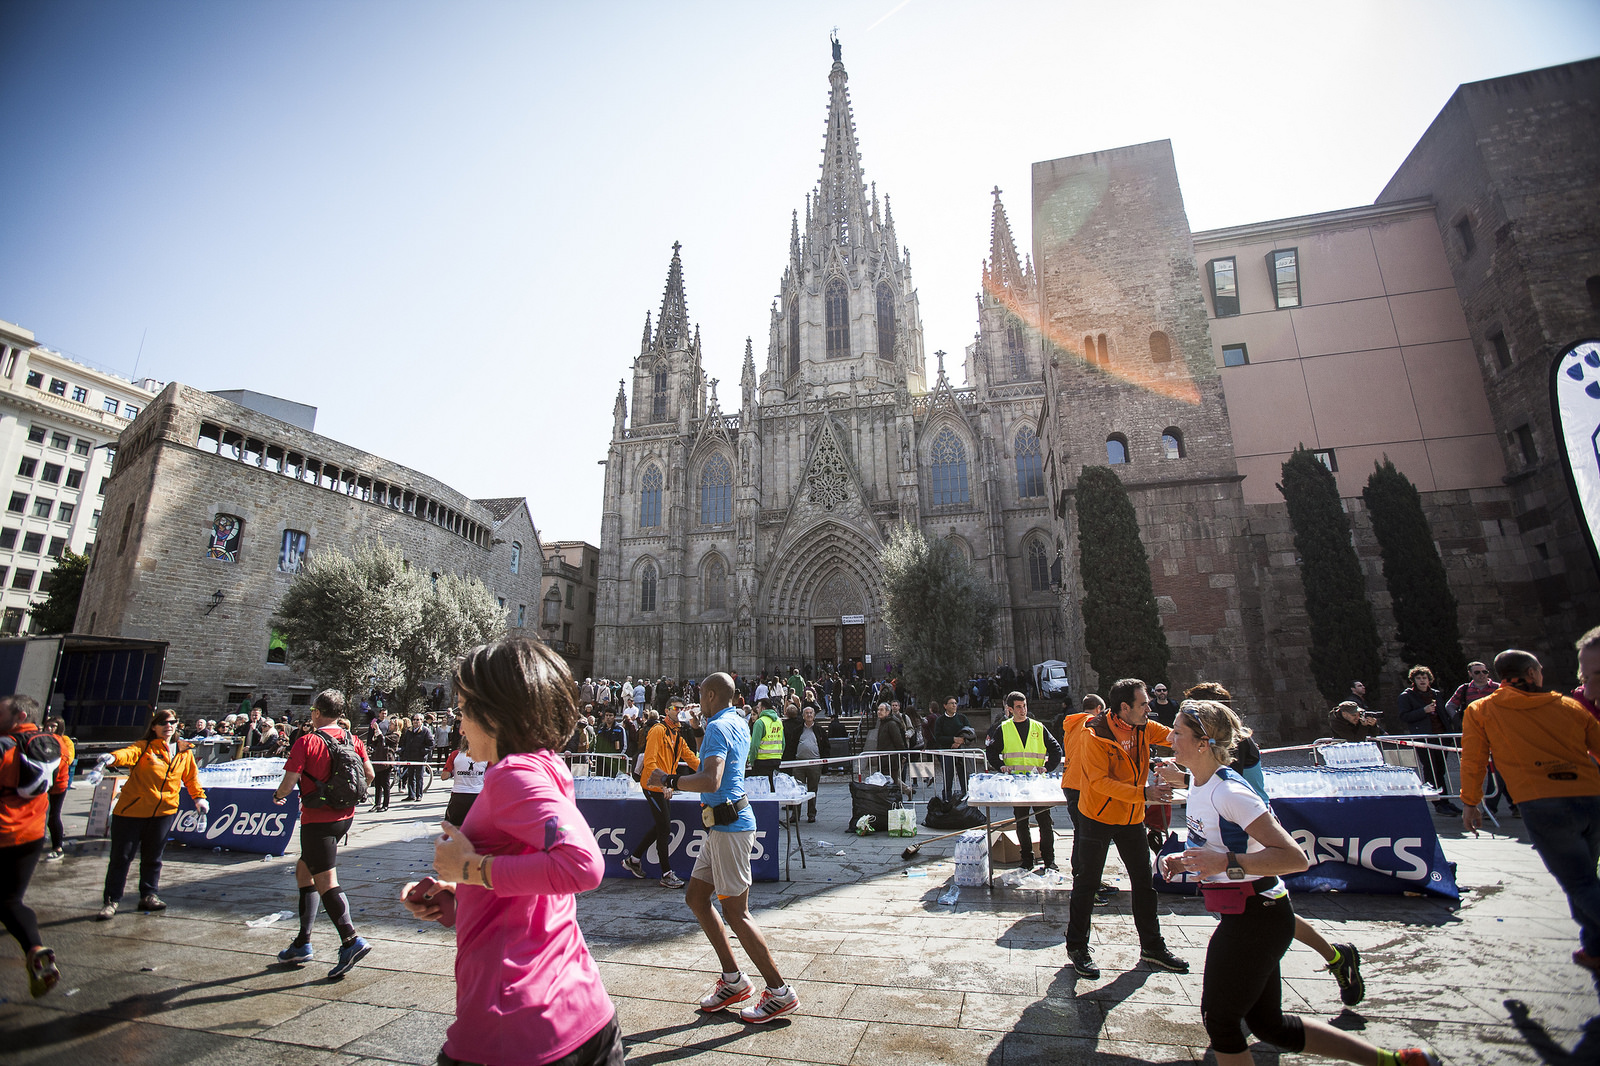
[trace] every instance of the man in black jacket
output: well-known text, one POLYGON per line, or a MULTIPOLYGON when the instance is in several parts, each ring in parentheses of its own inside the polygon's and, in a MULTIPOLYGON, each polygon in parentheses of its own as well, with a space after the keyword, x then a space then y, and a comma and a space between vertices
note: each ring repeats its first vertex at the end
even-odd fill
MULTIPOLYGON (((784 761, 829 759, 831 750, 827 731, 816 723, 816 710, 812 707, 804 707, 796 727, 790 728, 790 719, 785 719, 785 738, 784 761)), ((789 772, 803 785, 806 791, 813 794, 807 805, 807 822, 816 822, 816 793, 819 788, 823 766, 791 767, 789 772)))
MULTIPOLYGON (((932 719, 928 747, 937 750, 966 750, 975 740, 975 732, 966 717, 957 711, 958 701, 954 695, 944 701, 941 713, 932 719)), ((954 793, 966 793, 970 762, 964 758, 940 757, 943 778, 942 797, 948 801, 954 793)))

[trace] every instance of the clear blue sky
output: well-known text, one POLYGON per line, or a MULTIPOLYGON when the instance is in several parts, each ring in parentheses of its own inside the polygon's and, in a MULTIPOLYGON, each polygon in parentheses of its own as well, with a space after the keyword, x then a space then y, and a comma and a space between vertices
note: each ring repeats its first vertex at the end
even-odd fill
POLYGON ((318 406, 321 432, 424 471, 475 497, 526 495, 545 539, 599 538, 601 473, 616 386, 636 354, 645 311, 657 308, 673 241, 682 240, 689 308, 730 411, 747 334, 764 363, 770 306, 785 262, 790 215, 815 182, 825 124, 830 28, 839 27, 868 180, 890 196, 919 290, 928 351, 959 353, 972 336, 992 186, 999 184, 1025 247, 1031 162, 1160 138, 1173 140, 1190 223, 1195 230, 1370 203, 1457 84, 1600 54, 1600 3, 1517 2, 977 4, 889 0, 849 4, 171 3, 0 2, 0 124, 8 150, 0 175, 0 317, 34 330, 41 342, 94 364, 207 388, 250 388, 318 406))

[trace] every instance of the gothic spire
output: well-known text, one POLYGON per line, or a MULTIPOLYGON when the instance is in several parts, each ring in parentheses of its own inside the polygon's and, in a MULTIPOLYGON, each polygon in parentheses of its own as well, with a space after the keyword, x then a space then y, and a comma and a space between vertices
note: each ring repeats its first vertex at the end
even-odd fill
POLYGON ((641 351, 645 351, 650 348, 652 336, 652 329, 651 314, 647 309, 644 325, 641 351))
POLYGON ((747 336, 741 380, 742 387, 749 389, 754 387, 756 380, 755 367, 753 357, 753 339, 747 336))
POLYGON ((984 267, 984 286, 990 292, 1008 291, 1015 296, 1022 297, 1029 295, 1028 277, 1021 265, 1003 204, 1000 198, 1001 191, 997 186, 991 191, 994 198, 992 218, 990 256, 984 267))
POLYGON ((676 241, 673 246, 673 255, 668 272, 654 345, 657 349, 665 351, 687 344, 689 340, 688 320, 680 254, 681 244, 676 241))
POLYGON ((844 248, 865 244, 865 225, 868 214, 859 146, 847 89, 848 76, 841 60, 837 38, 832 42, 835 59, 829 75, 831 90, 821 178, 817 191, 816 222, 827 238, 837 239, 844 248))

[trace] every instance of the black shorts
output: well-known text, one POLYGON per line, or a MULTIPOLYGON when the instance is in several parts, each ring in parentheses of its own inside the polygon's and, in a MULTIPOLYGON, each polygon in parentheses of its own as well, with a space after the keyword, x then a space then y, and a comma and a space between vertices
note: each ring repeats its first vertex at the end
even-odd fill
POLYGON ((348 834, 354 818, 346 818, 335 822, 301 823, 300 832, 301 858, 310 873, 314 875, 334 869, 337 864, 337 842, 348 834))

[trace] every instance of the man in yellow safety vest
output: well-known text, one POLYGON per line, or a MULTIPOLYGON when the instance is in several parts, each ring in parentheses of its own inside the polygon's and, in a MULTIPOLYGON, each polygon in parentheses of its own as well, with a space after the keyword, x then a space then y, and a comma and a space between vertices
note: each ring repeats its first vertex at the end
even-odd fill
MULTIPOLYGON (((1005 702, 1009 715, 993 727, 987 735, 985 745, 988 764, 992 769, 1014 774, 1053 773, 1062 765, 1063 755, 1060 745, 1040 721, 1029 718, 1026 695, 1013 691, 1006 696, 1005 702)), ((1053 825, 1049 807, 1014 807, 1012 811, 1017 827, 1023 869, 1033 869, 1033 851, 1030 828, 1030 814, 1037 818, 1040 832, 1040 851, 1044 870, 1056 871, 1053 825)))

